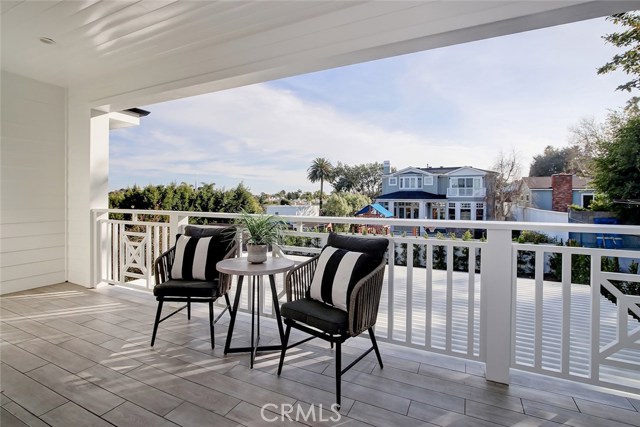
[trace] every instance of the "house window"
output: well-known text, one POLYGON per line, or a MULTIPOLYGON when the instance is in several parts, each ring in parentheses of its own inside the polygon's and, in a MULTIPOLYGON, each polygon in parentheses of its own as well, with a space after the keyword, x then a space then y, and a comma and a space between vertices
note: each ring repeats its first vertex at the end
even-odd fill
POLYGON ((434 219, 446 219, 446 203, 442 202, 434 202, 432 203, 431 204, 431 218, 434 219))
POLYGON ((582 207, 586 209, 590 208, 590 206, 592 202, 594 197, 593 194, 583 194, 582 197, 582 207))
POLYGON ((429 186, 433 185, 433 176, 424 176, 423 181, 424 186, 429 186))
POLYGON ((475 203, 475 219, 478 220, 483 220, 484 218, 484 203, 475 203))
POLYGON ((451 220, 455 220, 456 218, 456 203, 450 203, 452 202, 448 203, 448 219, 451 220))
POLYGON ((481 178, 479 177, 475 177, 477 178, 454 178, 453 181, 453 187, 456 188, 481 188, 482 182, 481 178))
POLYGON ((413 219, 419 219, 419 202, 396 202, 394 205, 394 215, 396 218, 413 219))
POLYGON ((417 189, 419 184, 421 187, 421 183, 420 178, 418 178, 414 176, 409 176, 411 177, 401 177, 400 180, 400 189, 417 189))
POLYGON ((460 219, 463 220, 471 220, 471 203, 460 203, 460 219))
POLYGON ((389 180, 389 186, 396 186, 397 184, 397 178, 395 177, 390 177, 389 180))
POLYGON ((475 178, 449 178, 449 188, 453 189, 447 192, 451 195, 459 197, 471 197, 479 192, 482 188, 482 177, 477 177, 475 178))
POLYGON ((419 177, 417 179, 417 188, 421 188, 422 186, 422 179, 423 178, 419 177))

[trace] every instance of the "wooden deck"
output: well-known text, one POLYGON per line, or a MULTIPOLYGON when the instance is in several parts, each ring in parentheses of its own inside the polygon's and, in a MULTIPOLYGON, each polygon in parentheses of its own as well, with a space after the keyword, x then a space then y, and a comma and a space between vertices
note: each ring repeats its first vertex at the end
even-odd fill
MULTIPOLYGON (((195 309, 190 323, 182 313, 161 324, 155 348, 148 347, 156 302, 149 293, 111 286, 90 290, 67 283, 0 297, 1 426, 237 426, 309 425, 314 426, 543 426, 640 426, 640 396, 514 371, 510 387, 485 381, 482 364, 387 344, 380 344, 385 367, 380 370, 372 354, 343 377, 343 401, 340 420, 328 409, 334 401, 333 352, 325 342, 313 341, 290 351, 281 378, 275 374, 279 354, 270 353, 259 355, 255 369, 249 369, 249 354, 222 355, 228 315, 216 327, 216 350, 210 350, 205 306, 195 309), (280 408, 293 408, 292 416, 309 413, 313 404, 315 418, 298 416, 298 422, 279 418, 280 408), (319 403, 325 408, 320 420, 319 403)), ((367 341, 354 338, 344 348, 344 364, 356 357, 367 341)), ((250 316, 239 314, 235 337, 238 341, 247 340, 250 316)), ((263 341, 278 340, 273 319, 263 322, 263 341)))

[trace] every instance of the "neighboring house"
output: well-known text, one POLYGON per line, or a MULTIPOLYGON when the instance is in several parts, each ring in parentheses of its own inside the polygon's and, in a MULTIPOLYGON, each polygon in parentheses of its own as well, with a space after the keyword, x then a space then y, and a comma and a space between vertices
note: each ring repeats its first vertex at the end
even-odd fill
POLYGON ((569 174, 556 174, 552 176, 542 177, 523 177, 518 205, 524 207, 561 212, 567 212, 569 206, 573 204, 581 207, 588 208, 593 199, 594 193, 593 188, 589 186, 589 179, 569 174))
POLYGON ((290 216, 319 216, 319 205, 312 205, 306 204, 304 205, 266 205, 265 208, 266 213, 271 215, 290 216))
POLYGON ((396 218, 415 219, 485 220, 492 219, 491 203, 487 202, 489 193, 490 183, 496 173, 467 166, 463 167, 429 167, 421 168, 409 167, 392 173, 389 160, 383 163, 382 193, 375 201, 390 211, 396 218))

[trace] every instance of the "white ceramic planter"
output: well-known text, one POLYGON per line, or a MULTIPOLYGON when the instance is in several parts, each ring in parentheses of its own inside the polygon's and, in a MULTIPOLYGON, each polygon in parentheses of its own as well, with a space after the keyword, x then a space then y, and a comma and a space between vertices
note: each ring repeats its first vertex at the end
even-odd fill
POLYGON ((268 245, 257 245, 247 244, 247 251, 248 255, 247 260, 251 263, 262 263, 266 262, 267 258, 268 245))

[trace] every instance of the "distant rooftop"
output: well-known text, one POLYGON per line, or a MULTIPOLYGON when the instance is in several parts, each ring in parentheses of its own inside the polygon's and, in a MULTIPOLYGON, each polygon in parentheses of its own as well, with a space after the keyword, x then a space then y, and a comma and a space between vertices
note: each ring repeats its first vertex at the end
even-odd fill
MULTIPOLYGON (((524 182, 529 189, 536 189, 540 190, 545 189, 553 189, 551 184, 552 180, 552 176, 546 176, 544 177, 526 177, 522 178, 524 182)), ((572 175, 572 189, 588 189, 593 188, 589 184, 589 179, 575 175, 572 175)))
POLYGON ((441 199, 446 199, 446 195, 442 195, 421 191, 398 191, 391 193, 385 194, 378 197, 377 196, 377 200, 384 200, 388 199, 401 200, 408 200, 441 199))
POLYGON ((440 166, 442 167, 431 167, 419 168, 419 169, 432 174, 445 174, 461 168, 462 167, 444 167, 440 166))

